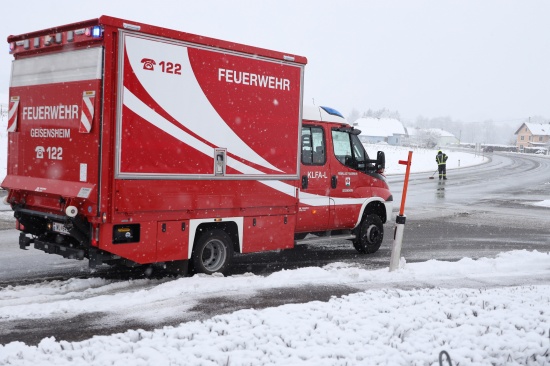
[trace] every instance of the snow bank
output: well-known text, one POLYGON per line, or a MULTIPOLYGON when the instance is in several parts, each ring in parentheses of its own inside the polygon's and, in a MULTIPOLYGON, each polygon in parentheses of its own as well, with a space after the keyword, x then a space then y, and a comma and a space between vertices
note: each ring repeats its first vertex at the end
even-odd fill
POLYGON ((152 332, 134 330, 108 337, 96 337, 79 343, 57 342, 52 338, 45 339, 35 348, 16 342, 0 348, 0 361, 14 365, 40 364, 71 365, 331 365, 358 364, 385 365, 434 365, 440 350, 447 350, 455 364, 480 365, 499 364, 519 364, 542 365, 549 361, 548 328, 550 321, 550 286, 527 286, 508 289, 410 290, 376 290, 332 299, 328 302, 286 305, 261 311, 243 310, 201 322, 193 322, 152 332))
POLYGON ((391 273, 386 270, 368 271, 348 264, 336 263, 320 268, 306 268, 278 272, 266 277, 250 275, 226 277, 198 276, 159 283, 151 281, 151 288, 132 292, 133 281, 114 284, 102 279, 72 280, 28 286, 8 287, 0 292, 1 317, 23 318, 31 316, 56 314, 54 309, 83 291, 98 291, 99 287, 128 286, 129 291, 101 292, 92 303, 83 302, 65 307, 65 311, 81 312, 102 302, 120 311, 127 311, 128 300, 140 298, 145 302, 176 296, 187 303, 197 296, 212 293, 219 297, 225 291, 253 292, 258 289, 297 285, 332 284, 356 285, 371 288, 382 285, 391 288, 373 289, 324 302, 285 305, 261 310, 247 309, 201 321, 195 321, 153 331, 133 330, 110 336, 96 336, 83 342, 68 342, 47 337, 37 346, 28 346, 20 342, 14 342, 0 347, 0 365, 239 365, 329 365, 362 364, 391 365, 435 365, 440 351, 447 350, 454 364, 473 365, 503 364, 514 365, 544 365, 550 363, 550 286, 546 284, 487 288, 483 280, 505 285, 519 276, 548 277, 550 253, 516 251, 502 254, 493 259, 484 258, 476 261, 466 258, 457 262, 431 261, 404 265, 400 270, 391 273), (455 288, 466 279, 472 279, 480 283, 480 288, 455 288), (413 283, 427 287, 408 290, 398 289, 400 285, 413 283), (41 301, 43 309, 29 310, 35 301, 41 301))

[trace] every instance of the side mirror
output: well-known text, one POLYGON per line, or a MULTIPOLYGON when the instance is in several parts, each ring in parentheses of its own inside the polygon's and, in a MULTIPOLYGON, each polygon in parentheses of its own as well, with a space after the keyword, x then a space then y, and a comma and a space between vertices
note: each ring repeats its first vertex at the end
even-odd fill
POLYGON ((376 165, 377 171, 379 171, 383 172, 385 169, 385 153, 382 151, 378 151, 377 154, 377 160, 376 165))

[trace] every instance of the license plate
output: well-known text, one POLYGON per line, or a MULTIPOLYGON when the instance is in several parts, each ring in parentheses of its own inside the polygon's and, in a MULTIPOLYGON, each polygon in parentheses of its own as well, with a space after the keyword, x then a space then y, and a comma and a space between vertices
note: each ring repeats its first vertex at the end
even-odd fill
POLYGON ((66 227, 61 223, 54 222, 52 226, 52 230, 56 232, 66 234, 70 234, 66 227))

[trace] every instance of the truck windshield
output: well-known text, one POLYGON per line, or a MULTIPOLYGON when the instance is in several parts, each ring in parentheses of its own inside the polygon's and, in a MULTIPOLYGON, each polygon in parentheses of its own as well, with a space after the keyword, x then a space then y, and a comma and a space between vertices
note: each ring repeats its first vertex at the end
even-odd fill
POLYGON ((332 134, 334 150, 334 154, 339 161, 346 166, 356 170, 364 170, 366 166, 367 161, 369 158, 361 142, 358 137, 345 131, 333 130, 332 134))

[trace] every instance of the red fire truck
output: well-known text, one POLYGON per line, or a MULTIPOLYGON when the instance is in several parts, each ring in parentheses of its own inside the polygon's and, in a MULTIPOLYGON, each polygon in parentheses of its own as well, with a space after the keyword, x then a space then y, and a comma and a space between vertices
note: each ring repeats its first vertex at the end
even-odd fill
POLYGON ((302 107, 304 68, 307 61, 304 57, 248 46, 106 16, 7 38, 13 60, 10 88, 8 131, 8 173, 1 186, 9 191, 6 201, 13 207, 22 250, 33 244, 36 249, 74 259, 88 258, 91 268, 100 264, 161 264, 175 270, 209 273, 226 272, 234 254, 293 248, 296 243, 329 238, 349 239, 360 253, 374 253, 383 240, 383 225, 391 216, 392 198, 383 173, 385 163, 383 151, 370 160, 358 137, 359 131, 348 125, 340 113, 328 107, 302 107))

